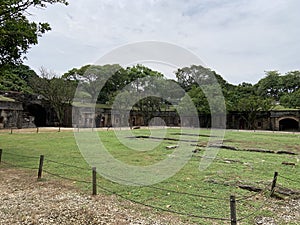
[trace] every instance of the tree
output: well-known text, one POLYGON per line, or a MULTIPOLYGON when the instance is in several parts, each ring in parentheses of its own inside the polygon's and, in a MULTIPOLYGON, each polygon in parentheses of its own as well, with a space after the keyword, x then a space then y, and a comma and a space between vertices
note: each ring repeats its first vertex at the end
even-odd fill
POLYGON ((5 91, 14 91, 26 93, 32 93, 33 91, 30 85, 30 79, 38 77, 36 73, 27 66, 22 64, 20 65, 13 65, 7 66, 2 70, 0 78, 0 90, 5 91))
POLYGON ((282 79, 282 89, 284 93, 292 93, 300 89, 300 71, 289 71, 291 72, 287 72, 281 79, 282 79))
POLYGON ((240 98, 238 101, 237 106, 237 110, 242 113, 242 117, 244 118, 247 123, 247 128, 250 129, 256 129, 255 122, 257 116, 260 111, 267 111, 271 109, 272 107, 272 99, 264 99, 258 96, 254 95, 244 98, 240 98))
POLYGON ((212 114, 225 113, 224 99, 222 90, 227 87, 231 87, 222 77, 215 72, 208 68, 206 68, 200 65, 191 65, 193 66, 183 68, 176 71, 176 75, 179 85, 181 85, 183 89, 187 91, 188 94, 192 100, 199 113, 204 114, 212 114))
POLYGON ((88 93, 91 97, 91 102, 96 102, 97 100, 101 103, 105 103, 109 100, 109 96, 118 89, 118 83, 122 83, 121 81, 117 81, 118 77, 122 78, 123 77, 118 75, 121 74, 117 72, 123 68, 117 64, 108 65, 86 65, 78 69, 74 68, 63 75, 63 78, 73 80, 79 84, 79 88, 84 92, 88 93))
POLYGON ((50 72, 43 68, 41 70, 41 77, 35 78, 31 80, 33 88, 34 88, 35 92, 43 96, 49 103, 54 110, 55 110, 59 125, 59 130, 63 124, 64 114, 66 107, 71 106, 72 101, 74 97, 74 95, 76 88, 76 83, 70 80, 62 78, 58 78, 53 72, 50 72))
POLYGON ((251 85, 253 84, 243 82, 243 83, 240 84, 236 86, 233 85, 226 89, 223 89, 223 92, 226 99, 226 105, 227 111, 238 111, 238 104, 239 100, 244 98, 245 99, 251 96, 257 95, 256 90, 256 86, 251 85))
POLYGON ((296 90, 296 91, 292 93, 288 93, 284 95, 280 98, 280 103, 284 106, 288 108, 300 108, 300 89, 296 90))
POLYGON ((279 100, 282 94, 283 84, 281 74, 277 71, 267 71, 266 73, 266 77, 260 80, 257 84, 258 91, 258 95, 259 95, 264 98, 265 97, 270 97, 277 101, 279 100))
POLYGON ((206 68, 200 65, 193 65, 189 67, 185 67, 181 69, 178 69, 175 73, 177 80, 177 82, 181 85, 184 90, 189 91, 192 87, 196 85, 197 86, 202 85, 200 86, 208 85, 212 85, 218 83, 222 88, 227 86, 228 84, 223 78, 214 71, 208 68, 206 68))
POLYGON ((47 4, 62 3, 66 5, 68 4, 66 0, 2 0, 0 3, 0 67, 1 67, 7 64, 18 64, 22 62, 22 55, 26 53, 31 45, 36 45, 38 42, 38 37, 51 29, 48 23, 35 22, 31 22, 25 17, 30 14, 26 11, 31 7, 47 8, 47 4))

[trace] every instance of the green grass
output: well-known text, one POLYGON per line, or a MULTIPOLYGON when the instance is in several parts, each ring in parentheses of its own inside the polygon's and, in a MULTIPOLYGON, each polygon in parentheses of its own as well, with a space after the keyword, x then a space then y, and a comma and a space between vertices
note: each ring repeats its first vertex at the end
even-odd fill
MULTIPOLYGON (((300 176, 299 163, 299 155, 274 154, 254 152, 236 151, 221 149, 212 164, 205 171, 199 171, 199 164, 206 148, 192 147, 201 151, 194 154, 185 166, 172 177, 160 183, 147 187, 127 186, 118 184, 99 176, 98 181, 99 185, 126 198, 164 209, 178 211, 184 213, 212 217, 229 218, 229 196, 233 194, 237 198, 254 194, 230 184, 241 183, 252 184, 256 186, 263 187, 271 182, 275 171, 280 175, 296 181, 300 176), (219 199, 211 199, 175 193, 177 192, 185 192, 218 198, 219 199), (282 165, 283 161, 296 163, 296 166, 282 165)), ((83 158, 77 146, 73 132, 25 133, 16 133, 12 134, 1 132, 0 137, 0 146, 3 150, 2 161, 25 167, 38 167, 39 155, 45 155, 44 169, 52 173, 76 180, 91 181, 91 171, 90 167, 83 158), (61 162, 75 167, 69 167, 52 161, 61 162), (17 155, 25 155, 35 158, 22 157, 17 155)), ((117 131, 125 144, 132 143, 137 148, 147 148, 147 146, 156 145, 155 149, 147 151, 135 151, 125 146, 117 137, 113 130, 97 132, 104 146, 115 158, 130 165, 141 166, 151 165, 169 157, 173 154, 173 150, 167 150, 166 146, 178 144, 175 140, 164 140, 144 138, 135 139, 129 138, 130 131, 117 131)), ((300 134, 284 133, 227 131, 224 140, 224 144, 242 149, 247 148, 254 148, 274 150, 287 150, 300 154, 300 134)), ((244 217, 259 208, 264 202, 262 195, 254 201, 248 200, 238 202, 237 207, 238 218, 244 217)), ((190 152, 192 141, 199 137, 191 136, 200 130, 191 129, 183 132, 190 135, 183 135, 184 144, 190 152)), ((278 177, 278 184, 288 188, 300 190, 300 183, 278 177)), ((182 215, 183 220, 205 224, 226 224, 226 222, 194 218, 182 215)), ((276 216, 267 210, 260 210, 254 215, 239 224, 252 224, 255 216, 269 215, 276 216)), ((179 129, 167 129, 166 137, 175 139, 180 138, 179 129)), ((209 130, 203 129, 200 134, 198 142, 205 145, 208 140, 209 130)), ((133 130, 133 134, 139 136, 152 134, 147 128, 138 130, 133 130)), ((73 182, 83 189, 90 192, 91 184, 73 182)), ((152 137, 163 137, 163 132, 159 130, 153 130, 152 137)), ((44 177, 50 179, 48 175, 44 173, 44 177)))
POLYGON ((15 102, 15 100, 11 98, 5 97, 1 95, 0 96, 0 101, 13 102, 15 102))

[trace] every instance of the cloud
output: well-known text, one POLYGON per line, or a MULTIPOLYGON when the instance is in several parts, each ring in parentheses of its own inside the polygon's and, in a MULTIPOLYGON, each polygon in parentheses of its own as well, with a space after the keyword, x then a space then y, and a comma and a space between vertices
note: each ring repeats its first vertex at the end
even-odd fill
POLYGON ((63 73, 74 67, 79 67, 87 63, 92 63, 107 52, 121 45, 138 41, 153 40, 170 42, 189 49, 199 56, 206 65, 219 73, 232 83, 239 83, 244 81, 255 82, 264 76, 264 70, 275 69, 286 71, 297 69, 300 60, 297 56, 300 48, 298 38, 300 33, 299 24, 300 16, 298 12, 300 2, 296 0, 276 0, 271 2, 266 0, 241 1, 191 0, 187 1, 155 0, 136 1, 122 0, 109 1, 89 0, 70 1, 70 6, 54 5, 45 10, 33 10, 34 19, 48 21, 52 26, 53 30, 40 39, 40 44, 33 47, 28 55, 28 64, 34 68, 42 65, 63 73))

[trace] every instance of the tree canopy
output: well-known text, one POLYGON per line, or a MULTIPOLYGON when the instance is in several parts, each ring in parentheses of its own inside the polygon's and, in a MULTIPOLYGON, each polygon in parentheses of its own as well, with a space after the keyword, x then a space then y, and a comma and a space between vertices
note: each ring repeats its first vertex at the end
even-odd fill
POLYGON ((27 93, 33 93, 32 86, 31 88, 30 81, 33 78, 39 77, 38 76, 34 71, 29 68, 31 67, 22 64, 20 65, 14 65, 6 66, 6 69, 1 70, 0 83, 0 91, 13 91, 27 93))
POLYGON ((64 111, 65 113, 66 106, 70 106, 73 100, 76 87, 76 83, 73 81, 68 79, 57 77, 56 74, 43 68, 42 68, 40 72, 41 77, 35 77, 30 81, 35 92, 36 93, 42 95, 45 100, 49 102, 50 106, 55 110, 58 121, 58 125, 61 126, 63 121, 64 111))
MULTIPOLYGON (((287 108, 291 108, 295 109, 300 108, 300 71, 291 71, 281 75, 278 71, 267 71, 265 77, 260 80, 257 84, 243 83, 236 85, 230 84, 222 78, 222 76, 207 68, 200 66, 194 65, 180 69, 176 71, 177 81, 167 79, 159 72, 150 69, 142 65, 138 65, 124 68, 117 64, 107 65, 86 65, 79 68, 74 68, 64 74, 61 78, 55 77, 45 77, 46 71, 40 79, 35 72, 25 65, 6 65, 5 70, 2 70, 0 81, 0 91, 15 91, 29 93, 37 93, 41 94, 50 101, 52 101, 49 94, 63 96, 58 100, 64 105, 69 101, 63 97, 72 98, 68 93, 64 97, 64 92, 69 92, 67 87, 72 87, 73 93, 78 83, 80 88, 79 96, 82 99, 88 99, 98 103, 111 105, 120 100, 119 108, 126 109, 130 108, 139 111, 150 119, 151 115, 151 111, 160 111, 167 108, 171 105, 179 106, 178 109, 188 115, 189 109, 184 108, 192 101, 199 113, 208 115, 212 113, 218 113, 222 112, 222 104, 226 103, 226 110, 230 112, 238 112, 248 114, 245 118, 248 128, 254 128, 253 121, 260 111, 267 111, 279 104, 287 108), (29 81, 35 80, 34 84, 29 81), (41 90, 42 86, 45 90, 41 90)), ((59 106, 54 106, 53 102, 53 107, 60 111, 59 106)), ((58 118, 62 117, 58 114, 58 118)))
POLYGON ((33 22, 29 21, 27 17, 29 16, 28 9, 31 7, 46 8, 48 4, 61 3, 66 5, 68 4, 66 0, 1 0, 0 3, 0 67, 6 64, 17 64, 22 63, 23 59, 23 55, 27 52, 31 45, 36 45, 38 42, 38 37, 52 29, 48 23, 37 22, 33 22))

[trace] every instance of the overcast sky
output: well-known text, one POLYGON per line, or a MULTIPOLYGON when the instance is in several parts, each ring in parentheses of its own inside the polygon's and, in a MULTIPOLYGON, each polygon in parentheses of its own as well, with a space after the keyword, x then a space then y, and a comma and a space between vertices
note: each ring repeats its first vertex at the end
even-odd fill
POLYGON ((84 65, 94 63, 106 53, 120 46, 135 42, 154 40, 176 44, 193 52, 210 68, 218 73, 231 83, 236 84, 243 82, 255 83, 264 76, 266 70, 278 70, 282 73, 293 70, 300 70, 300 0, 294 0, 200 0, 104 0, 69 0, 69 6, 64 6, 60 4, 53 5, 44 10, 31 10, 32 15, 29 19, 39 21, 45 21, 50 23, 52 30, 39 39, 39 44, 30 49, 25 63, 37 71, 42 66, 61 74, 75 67, 79 68, 84 65))

